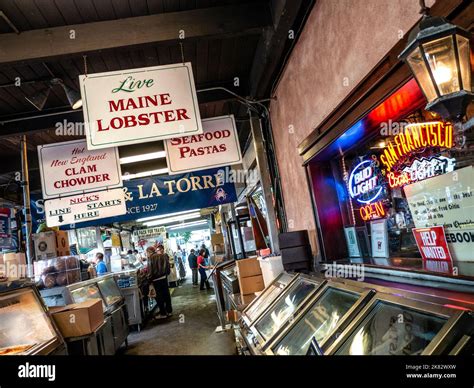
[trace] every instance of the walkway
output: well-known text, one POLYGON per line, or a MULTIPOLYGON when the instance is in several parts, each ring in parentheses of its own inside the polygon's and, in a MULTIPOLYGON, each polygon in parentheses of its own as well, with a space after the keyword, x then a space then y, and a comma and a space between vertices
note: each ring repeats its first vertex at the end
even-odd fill
POLYGON ((173 289, 172 300, 174 315, 170 318, 160 321, 151 320, 140 332, 134 331, 128 336, 129 346, 123 354, 136 355, 236 355, 236 350, 232 332, 215 333, 215 329, 220 324, 217 315, 214 291, 200 291, 198 287, 192 287, 190 279, 186 279, 185 283, 181 286, 173 289))

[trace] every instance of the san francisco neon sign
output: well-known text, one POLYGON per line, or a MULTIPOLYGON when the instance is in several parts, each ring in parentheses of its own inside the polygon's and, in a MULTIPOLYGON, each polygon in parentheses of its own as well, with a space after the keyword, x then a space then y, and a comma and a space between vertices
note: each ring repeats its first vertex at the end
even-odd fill
POLYGON ((391 169, 402 157, 414 151, 428 147, 452 148, 453 144, 453 129, 451 124, 446 124, 442 122, 428 122, 426 123, 420 123, 410 124, 406 126, 404 132, 395 136, 393 141, 386 146, 380 158, 380 160, 387 169, 391 169))

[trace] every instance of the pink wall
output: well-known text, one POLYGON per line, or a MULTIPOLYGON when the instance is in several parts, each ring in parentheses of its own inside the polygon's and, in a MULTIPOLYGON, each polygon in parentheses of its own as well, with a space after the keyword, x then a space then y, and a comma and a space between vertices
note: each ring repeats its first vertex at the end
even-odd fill
MULTIPOLYGON (((270 110, 278 162, 280 170, 287 218, 290 230, 309 229, 313 250, 317 253, 317 243, 314 218, 302 160, 297 151, 298 144, 316 128, 321 122, 350 92, 410 29, 416 24, 420 17, 418 0, 317 0, 274 93, 277 99, 271 102, 270 110)), ((434 1, 426 1, 430 7, 434 1)))

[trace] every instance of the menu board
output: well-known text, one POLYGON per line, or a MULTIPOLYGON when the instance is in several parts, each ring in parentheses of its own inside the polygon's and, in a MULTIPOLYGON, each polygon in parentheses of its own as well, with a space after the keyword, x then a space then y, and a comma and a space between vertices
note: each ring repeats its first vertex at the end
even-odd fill
POLYGON ((351 355, 417 355, 421 354, 431 341, 442 328, 446 320, 433 315, 422 313, 405 306, 384 302, 378 302, 372 310, 337 351, 336 354, 351 355))
POLYGON ((458 170, 409 185, 404 188, 416 228, 424 228, 436 226, 444 226, 447 241, 453 260, 458 261, 472 261, 474 246, 474 168, 470 166, 458 170))
POLYGON ((375 220, 370 223, 371 227, 371 236, 372 256, 376 258, 389 258, 388 237, 387 221, 384 219, 381 220, 375 220))

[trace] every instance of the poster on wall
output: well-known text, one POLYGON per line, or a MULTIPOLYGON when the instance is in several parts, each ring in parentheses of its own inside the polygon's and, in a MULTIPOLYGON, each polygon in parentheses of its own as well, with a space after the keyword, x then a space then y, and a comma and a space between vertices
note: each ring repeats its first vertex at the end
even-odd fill
POLYGON ((203 133, 192 68, 189 62, 169 65, 150 67, 83 75, 79 76, 84 115, 87 143, 89 150, 161 140, 175 137, 203 133))
POLYGON ((75 224, 80 222, 97 220, 99 219, 123 215, 126 214, 125 196, 122 188, 109 190, 74 196, 71 196, 48 200, 44 201, 44 207, 47 227, 52 227, 70 224, 75 224))
POLYGON ((389 258, 388 235, 387 222, 385 219, 381 219, 370 222, 371 228, 371 238, 372 256, 376 258, 389 258))
POLYGON ((453 273, 453 262, 448 248, 443 226, 434 226, 436 227, 424 228, 417 228, 412 230, 418 247, 423 259, 423 268, 429 271, 451 274, 453 273))
POLYGON ((111 148, 94 151, 88 151, 85 140, 76 140, 67 142, 50 144, 38 146, 38 151, 43 199, 55 198, 61 196, 93 191, 97 191, 108 188, 122 187, 121 171, 118 152, 117 148, 111 148))
POLYGON ((349 227, 345 227, 344 229, 349 256, 350 257, 361 257, 361 252, 359 246, 356 232, 356 228, 353 226, 349 227))
POLYGON ((210 118, 202 121, 203 133, 198 135, 194 135, 169 139, 165 141, 165 147, 168 167, 170 175, 173 174, 193 171, 216 167, 238 164, 242 162, 242 158, 237 130, 234 117, 233 115, 210 118))
MULTIPOLYGON (((132 221, 137 219, 196 209, 213 207, 237 201, 237 197, 235 185, 232 181, 226 180, 222 169, 218 168, 170 176, 154 176, 146 178, 128 180, 124 182, 124 187, 126 210, 126 214, 90 222, 82 222, 61 228, 68 229, 72 227, 81 228, 91 226, 112 224, 116 222, 132 221)), ((44 222, 45 217, 44 208, 44 199, 39 195, 31 194, 31 208, 33 224, 33 230, 37 230, 40 223, 44 222)))
POLYGON ((438 226, 443 226, 450 253, 454 261, 472 261, 474 249, 474 168, 470 166, 458 170, 409 185, 404 187, 405 193, 416 228, 428 228, 438 226))

